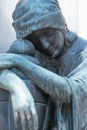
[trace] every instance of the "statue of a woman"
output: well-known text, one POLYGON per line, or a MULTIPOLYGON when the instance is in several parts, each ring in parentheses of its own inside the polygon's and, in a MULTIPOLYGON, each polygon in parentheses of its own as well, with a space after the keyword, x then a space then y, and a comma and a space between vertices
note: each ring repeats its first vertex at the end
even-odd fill
MULTIPOLYGON (((25 2, 21 1, 18 3, 14 12, 13 15, 14 22, 13 25, 16 31, 17 37, 18 40, 22 39, 27 40, 32 42, 35 47, 37 51, 35 57, 39 60, 40 64, 33 63, 30 59, 26 59, 26 58, 17 54, 4 54, 0 55, 0 69, 4 69, 14 67, 16 68, 28 77, 34 84, 34 86, 38 88, 48 95, 50 96, 49 99, 54 102, 54 106, 51 106, 52 110, 53 113, 54 110, 54 118, 52 118, 51 122, 55 122, 53 128, 49 122, 49 130, 53 129, 60 130, 83 130, 87 129, 87 111, 86 107, 87 101, 87 70, 86 72, 87 66, 87 52, 86 54, 87 48, 87 41, 81 38, 75 33, 68 30, 65 20, 61 12, 61 10, 56 0, 45 1, 45 0, 29 0, 25 1, 25 2)), ((33 107, 31 104, 31 109, 36 107, 33 107)), ((2 76, 4 72, 2 72, 1 75, 2 76)), ((16 116, 16 122, 18 118, 16 116)), ((35 121, 36 123, 37 121, 37 117, 35 121)), ((32 120, 34 118, 31 118, 31 122, 32 120)), ((32 126, 34 125, 33 123, 32 126)))

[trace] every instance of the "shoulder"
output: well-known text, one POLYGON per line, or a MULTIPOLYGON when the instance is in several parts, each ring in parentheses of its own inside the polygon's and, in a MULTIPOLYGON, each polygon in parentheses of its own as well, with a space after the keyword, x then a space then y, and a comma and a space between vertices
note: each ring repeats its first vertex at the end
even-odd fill
POLYGON ((77 37, 75 41, 74 42, 74 46, 77 47, 78 47, 78 51, 80 52, 84 51, 84 50, 87 46, 87 40, 86 40, 83 38, 77 35, 77 37))
POLYGON ((86 59, 87 61, 87 40, 84 39, 78 36, 77 41, 76 42, 78 47, 79 57, 81 57, 83 63, 86 59))
POLYGON ((87 40, 86 40, 82 38, 77 35, 77 37, 73 43, 72 44, 69 50, 70 53, 71 51, 71 55, 74 56, 74 59, 77 59, 82 60, 78 63, 85 61, 83 60, 86 60, 87 54, 87 40))
MULTIPOLYGON (((78 36, 77 37, 73 44, 71 48, 72 54, 71 60, 73 56, 73 62, 71 66, 71 70, 69 76, 73 75, 73 76, 77 75, 81 76, 83 73, 83 71, 87 71, 87 40, 84 39, 78 36)), ((84 74, 86 74, 85 72, 84 74)))

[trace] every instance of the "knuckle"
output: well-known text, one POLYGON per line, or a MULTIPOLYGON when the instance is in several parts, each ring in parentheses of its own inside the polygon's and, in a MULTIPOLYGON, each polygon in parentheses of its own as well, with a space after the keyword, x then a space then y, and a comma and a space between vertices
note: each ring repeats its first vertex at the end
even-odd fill
POLYGON ((31 120, 31 115, 29 114, 27 114, 27 119, 30 120, 31 120))
POLYGON ((33 116, 36 116, 37 114, 37 113, 34 107, 31 109, 31 111, 33 116))
POLYGON ((18 117, 18 113, 16 112, 15 112, 13 113, 14 117, 15 121, 18 117))
POLYGON ((25 120, 25 116, 23 115, 21 115, 21 119, 24 120, 25 120))

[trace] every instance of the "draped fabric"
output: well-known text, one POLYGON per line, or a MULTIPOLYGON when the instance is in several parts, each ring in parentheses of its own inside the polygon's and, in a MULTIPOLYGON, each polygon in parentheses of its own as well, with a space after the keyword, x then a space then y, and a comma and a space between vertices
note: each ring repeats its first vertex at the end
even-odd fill
MULTIPOLYGON (((59 71, 60 75, 65 76, 65 78, 69 84, 71 88, 72 92, 72 96, 71 103, 67 104, 64 107, 64 103, 62 106, 62 115, 64 119, 63 120, 64 122, 62 124, 64 123, 65 125, 64 129, 62 126, 62 130, 86 130, 87 128, 87 41, 82 39, 83 38, 78 37, 77 38, 68 50, 60 59, 60 64, 59 71)), ((59 126, 58 125, 58 130, 60 130, 59 126)))

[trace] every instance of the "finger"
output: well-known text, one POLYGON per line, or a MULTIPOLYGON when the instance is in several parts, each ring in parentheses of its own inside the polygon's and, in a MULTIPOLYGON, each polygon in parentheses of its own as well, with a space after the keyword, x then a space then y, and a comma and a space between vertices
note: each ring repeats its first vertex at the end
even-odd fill
POLYGON ((14 112, 13 114, 14 118, 14 123, 16 128, 17 128, 19 119, 19 115, 18 112, 14 112))
POLYGON ((32 104, 31 111, 33 124, 33 129, 36 130, 38 129, 38 119, 37 112, 35 108, 35 106, 36 105, 32 104))
POLYGON ((20 117, 22 128, 24 130, 26 130, 26 124, 27 126, 26 122, 25 113, 22 111, 20 111, 20 117))
POLYGON ((33 124, 32 117, 30 116, 32 116, 30 111, 28 109, 26 112, 26 116, 29 129, 30 130, 35 130, 33 128, 33 124))

